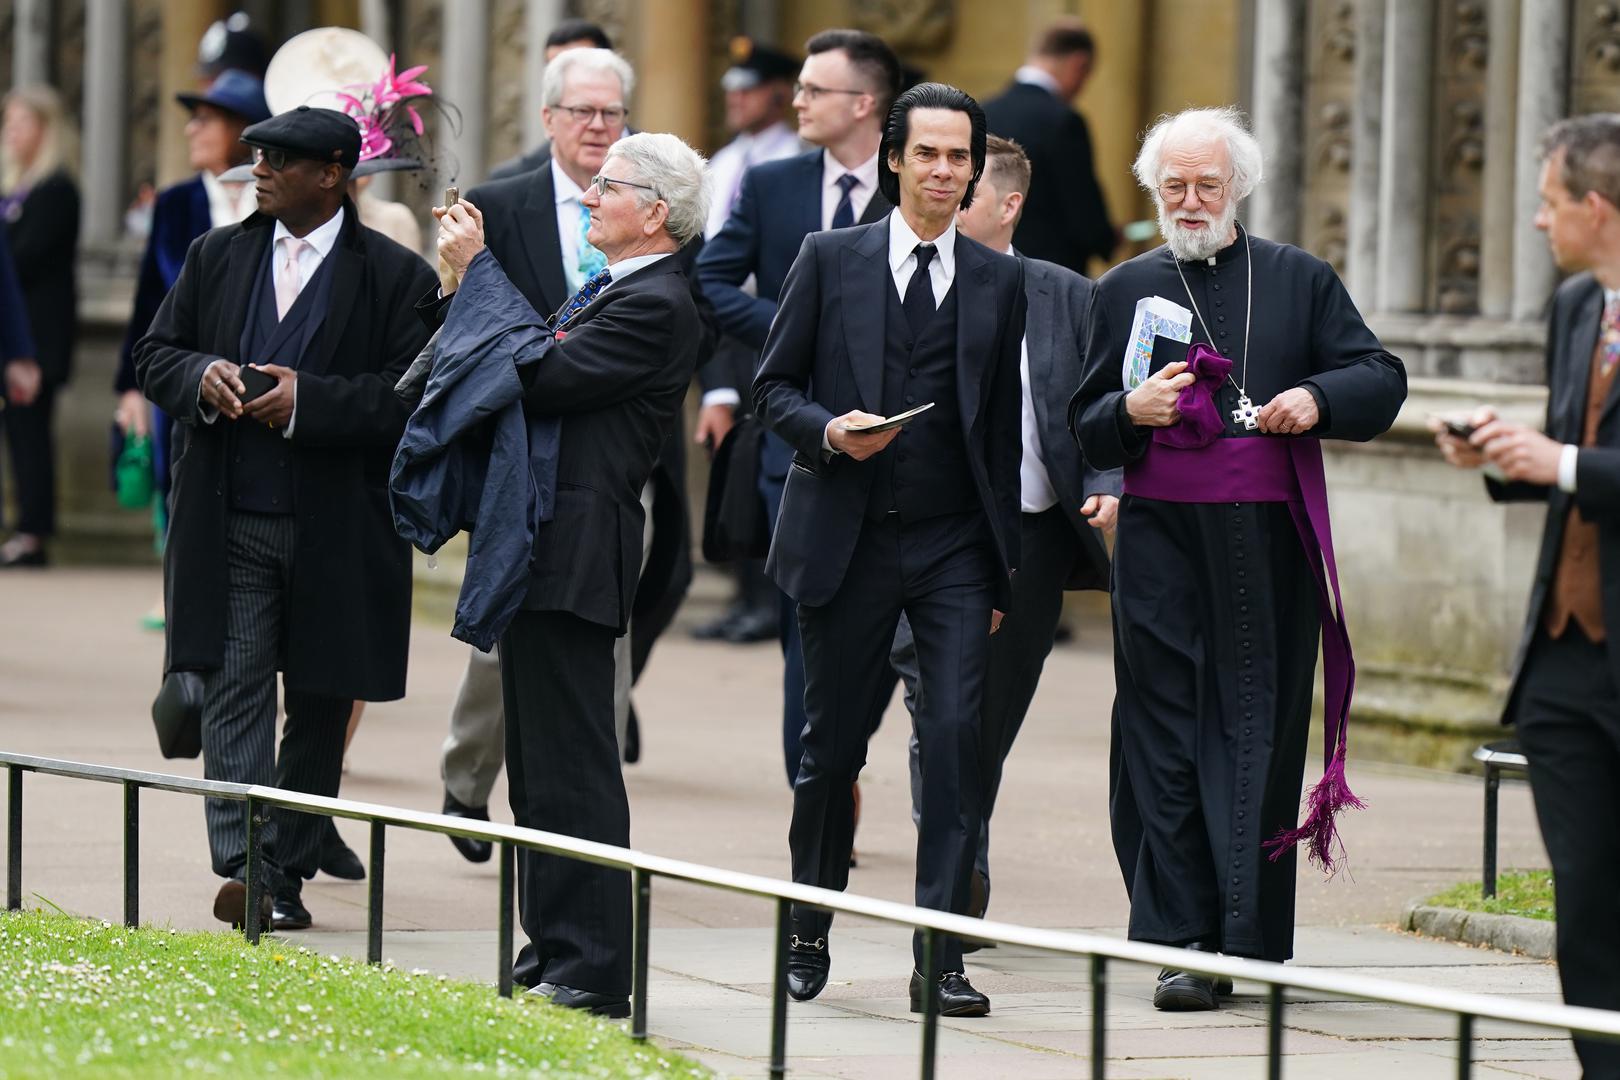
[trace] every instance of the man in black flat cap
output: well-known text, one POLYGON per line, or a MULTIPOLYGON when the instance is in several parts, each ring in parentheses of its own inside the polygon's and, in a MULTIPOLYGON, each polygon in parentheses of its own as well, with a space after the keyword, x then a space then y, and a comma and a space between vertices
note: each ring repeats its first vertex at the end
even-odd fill
MULTIPOLYGON (((404 694, 411 584, 409 548, 393 531, 385 490, 392 454, 410 411, 392 388, 428 335, 412 306, 437 280, 421 257, 362 225, 345 191, 361 145, 356 122, 334 110, 301 107, 247 128, 241 140, 254 148, 257 212, 242 223, 213 230, 191 245, 178 279, 134 353, 137 378, 145 395, 188 430, 188 449, 176 468, 165 570, 167 614, 165 671, 199 671, 206 687, 201 736, 208 779, 265 784, 327 796, 338 793, 345 728, 353 700, 390 701, 404 694), (275 673, 282 670, 287 725, 277 754, 275 673)), ((265 836, 267 901, 257 916, 284 930, 310 926, 300 887, 317 865, 323 818, 273 811, 265 836)), ((206 813, 213 868, 225 881, 214 901, 215 917, 240 924, 246 915, 244 803, 209 800, 206 813)))

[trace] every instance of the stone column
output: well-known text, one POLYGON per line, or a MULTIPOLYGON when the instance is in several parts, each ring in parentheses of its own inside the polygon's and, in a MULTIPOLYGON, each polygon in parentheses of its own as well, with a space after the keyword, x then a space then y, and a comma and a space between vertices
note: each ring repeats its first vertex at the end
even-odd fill
MULTIPOLYGON (((1121 224, 1152 214, 1149 198, 1138 186, 1129 169, 1139 149, 1139 137, 1152 118, 1147 98, 1147 82, 1150 72, 1149 4, 1111 3, 1086 3, 1081 12, 1106 53, 1076 103, 1091 125, 1094 161, 1112 220, 1121 224)), ((1045 22, 1031 23, 1031 32, 1045 22)), ((1128 254, 1131 249, 1123 246, 1120 254, 1128 254)), ((1093 271, 1102 264, 1093 259, 1093 271)))
POLYGON ((712 81, 709 73, 708 4, 702 0, 664 0, 643 6, 636 36, 644 47, 639 50, 636 91, 631 123, 638 130, 675 133, 702 151, 708 144, 708 97, 712 81))
MULTIPOLYGON (((487 90, 489 11, 484 3, 445 3, 443 11, 443 92, 445 99, 456 104, 461 113, 461 131, 447 139, 456 167, 456 181, 464 192, 484 177, 487 168, 484 120, 487 110, 487 90)), ((441 177, 441 184, 448 183, 450 177, 441 177)))
POLYGON ((159 118, 159 138, 155 184, 160 188, 192 176, 183 128, 187 120, 187 112, 175 103, 175 94, 194 90, 198 87, 197 50, 202 36, 212 22, 226 14, 224 0, 199 0, 193 3, 166 5, 162 18, 162 43, 160 63, 160 90, 156 107, 159 118))
POLYGON ((1432 68, 1435 27, 1435 0, 1389 0, 1385 18, 1384 66, 1378 224, 1378 273, 1376 309, 1382 312, 1422 312, 1427 305, 1427 226, 1429 201, 1432 68))
POLYGON ((543 106, 543 81, 545 66, 545 39, 565 14, 564 0, 528 0, 525 11, 525 42, 522 132, 522 145, 525 153, 547 140, 541 114, 543 106))
POLYGON ((1354 53, 1354 94, 1347 244, 1347 286, 1354 300, 1365 313, 1374 310, 1377 301, 1380 170, 1386 0, 1357 0, 1354 53))
POLYGON ((1519 75, 1518 35, 1521 19, 1521 0, 1491 0, 1487 15, 1488 49, 1485 110, 1485 129, 1479 289, 1480 315, 1493 318, 1504 318, 1512 314, 1515 237, 1515 196, 1517 99, 1519 75))
POLYGON ((86 0, 85 47, 81 181, 83 194, 82 243, 91 248, 111 247, 121 234, 126 197, 124 167, 126 76, 128 13, 126 0, 86 0))
POLYGON ((50 74, 50 0, 14 0, 13 86, 35 85, 48 82, 50 74))
POLYGON ((1253 100, 1254 132, 1265 154, 1265 181, 1251 199, 1247 217, 1256 234, 1284 243, 1298 242, 1304 181, 1303 118, 1305 50, 1305 6, 1290 0, 1258 0, 1255 8, 1253 100))
POLYGON ((1538 320, 1558 279, 1545 240, 1534 227, 1533 217, 1540 202, 1538 140, 1546 128, 1565 114, 1569 73, 1569 0, 1539 0, 1522 6, 1519 28, 1517 131, 1514 208, 1513 276, 1511 317, 1521 320, 1538 320))

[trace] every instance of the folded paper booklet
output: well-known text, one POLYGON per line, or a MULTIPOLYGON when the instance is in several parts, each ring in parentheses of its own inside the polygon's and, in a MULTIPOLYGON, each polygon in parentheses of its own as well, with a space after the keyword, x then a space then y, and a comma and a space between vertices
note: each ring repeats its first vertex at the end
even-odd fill
POLYGON ((851 433, 878 433, 902 426, 920 414, 934 407, 934 402, 929 402, 910 410, 873 423, 862 425, 844 424, 844 430, 851 433))

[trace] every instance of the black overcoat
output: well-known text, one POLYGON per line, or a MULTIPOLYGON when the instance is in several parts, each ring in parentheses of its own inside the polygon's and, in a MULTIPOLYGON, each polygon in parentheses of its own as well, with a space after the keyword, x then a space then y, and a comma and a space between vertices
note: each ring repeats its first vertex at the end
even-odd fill
MULTIPOLYGON (((404 695, 411 596, 411 559, 408 545, 395 534, 388 510, 387 481, 391 458, 410 410, 392 388, 428 336, 412 305, 437 279, 421 257, 362 225, 352 203, 345 201, 345 222, 329 258, 336 259, 328 313, 299 369, 292 442, 297 525, 295 562, 286 617, 284 658, 287 686, 298 691, 370 701, 394 700, 404 695)), ((212 670, 222 665, 225 625, 228 419, 204 424, 196 407, 202 371, 217 357, 248 364, 275 358, 238 356, 249 296, 273 235, 274 220, 256 213, 240 224, 213 230, 192 243, 179 278, 134 352, 137 377, 146 396, 189 430, 186 448, 175 464, 165 575, 167 670, 212 670)))

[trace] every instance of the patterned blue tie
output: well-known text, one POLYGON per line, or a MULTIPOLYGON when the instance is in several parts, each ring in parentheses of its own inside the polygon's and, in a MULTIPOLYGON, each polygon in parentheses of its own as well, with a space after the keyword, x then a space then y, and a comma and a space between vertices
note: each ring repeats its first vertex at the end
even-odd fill
POLYGON ((840 199, 835 208, 830 227, 837 229, 853 226, 855 221, 851 196, 852 189, 860 183, 859 178, 852 173, 847 173, 837 179, 836 183, 842 190, 840 199))
POLYGON ((611 281, 611 275, 606 268, 589 278, 581 288, 547 321, 548 327, 555 330, 563 327, 575 316, 592 302, 596 297, 611 281))

